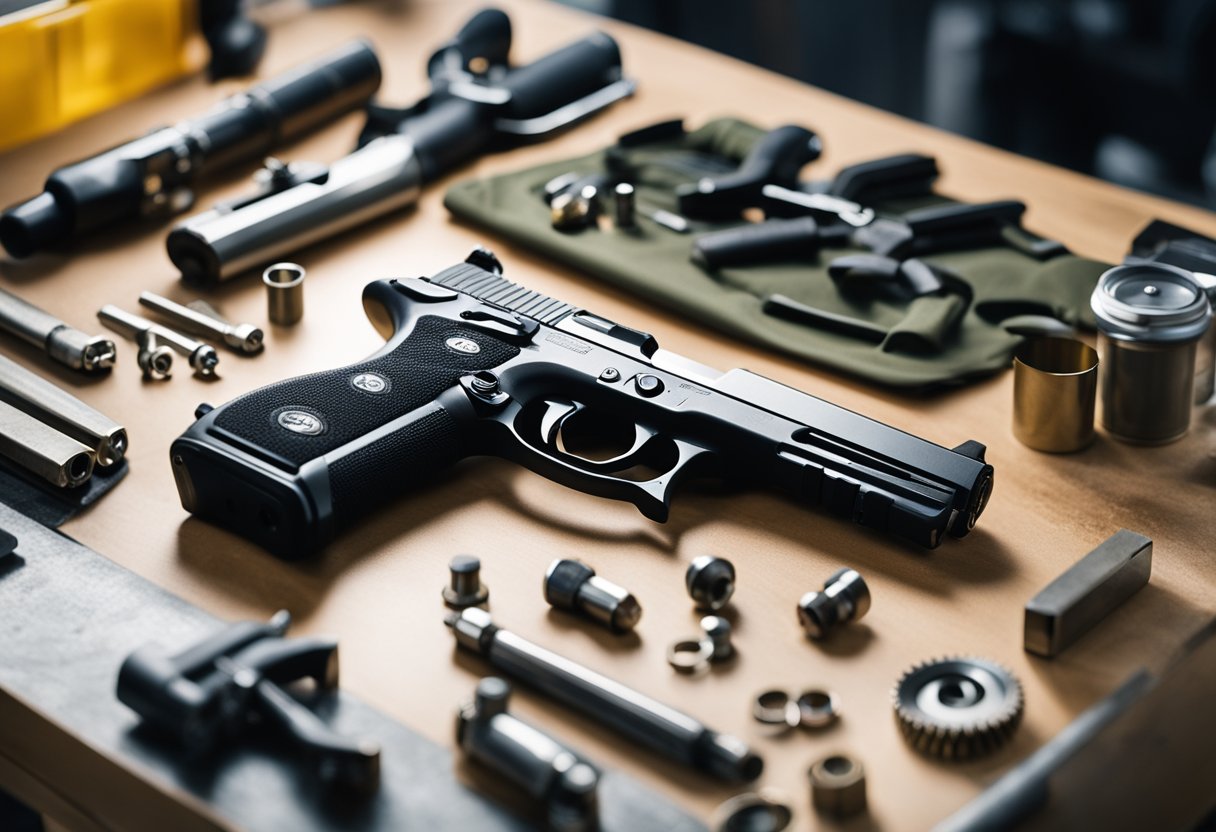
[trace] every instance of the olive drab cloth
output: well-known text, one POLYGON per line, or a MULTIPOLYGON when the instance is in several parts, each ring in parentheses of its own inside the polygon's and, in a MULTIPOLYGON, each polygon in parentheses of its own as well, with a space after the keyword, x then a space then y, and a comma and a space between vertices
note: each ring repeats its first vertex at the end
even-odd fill
MULTIPOLYGON (((458 183, 447 192, 444 203, 456 216, 535 249, 559 261, 728 334, 879 384, 906 389, 923 389, 964 382, 1005 369, 1022 337, 1004 329, 1001 321, 1023 314, 1048 315, 1071 325, 1093 328, 1089 297, 1106 264, 1063 253, 1042 261, 1009 246, 922 255, 921 260, 953 271, 972 287, 973 301, 960 318, 967 301, 957 295, 923 296, 908 302, 886 296, 843 296, 826 272, 830 261, 865 249, 824 247, 813 260, 724 268, 711 274, 688 259, 694 234, 740 224, 694 222, 692 233, 679 234, 650 219, 655 209, 678 210, 674 187, 697 179, 681 161, 692 153, 716 155, 736 164, 765 131, 735 119, 719 119, 674 139, 600 152, 487 179, 458 183), (573 232, 554 230, 542 189, 546 182, 566 172, 604 173, 610 151, 617 171, 623 161, 636 192, 637 229, 619 232, 607 224, 573 232), (816 309, 869 321, 888 330, 881 344, 773 316, 762 310, 769 295, 781 295, 816 309)), ((870 206, 887 215, 947 200, 934 196, 870 206)), ((812 163, 813 178, 828 179, 835 171, 821 172, 812 163)))

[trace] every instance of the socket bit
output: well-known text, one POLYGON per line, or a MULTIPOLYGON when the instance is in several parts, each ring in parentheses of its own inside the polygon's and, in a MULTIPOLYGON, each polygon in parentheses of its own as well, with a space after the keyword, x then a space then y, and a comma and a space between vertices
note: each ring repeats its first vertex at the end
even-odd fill
POLYGON ((303 284, 306 274, 305 269, 296 263, 282 262, 270 266, 264 270, 262 280, 267 289, 268 317, 272 324, 283 326, 295 325, 302 318, 304 311, 304 289, 303 284))
POLYGON ((573 612, 581 612, 618 632, 632 631, 642 616, 642 608, 631 593, 617 585, 597 576, 593 568, 575 559, 556 559, 549 567, 546 573, 543 588, 545 600, 553 607, 573 612))
POLYGON ((108 467, 121 461, 127 449, 128 437, 123 427, 58 386, 4 357, 0 356, 0 399, 92 449, 98 466, 108 467))
POLYGON ((4 290, 0 290, 0 328, 43 350, 52 359, 71 368, 87 372, 103 371, 113 366, 116 358, 116 348, 113 341, 100 335, 92 336, 74 328, 41 309, 4 290))
POLYGON ((0 454, 18 466, 58 487, 75 487, 84 484, 91 476, 94 464, 94 454, 88 447, 65 435, 28 414, 0 401, 0 454))
POLYGON ((492 665, 518 678, 554 699, 589 716, 628 738, 680 762, 729 781, 737 782, 755 780, 763 771, 763 760, 739 739, 713 731, 688 715, 496 626, 488 612, 477 607, 448 615, 444 622, 452 629, 458 645, 481 655, 492 665))
POLYGON ((863 578, 855 570, 844 568, 834 573, 825 583, 822 591, 808 593, 803 596, 798 605, 798 616, 803 628, 811 638, 818 639, 825 637, 838 626, 859 620, 869 611, 871 602, 870 592, 863 578))
POLYGON ((145 291, 140 294, 138 303, 163 315, 184 332, 217 339, 235 351, 247 354, 257 353, 264 348, 264 335, 261 329, 249 324, 238 324, 227 321, 208 305, 201 303, 197 305, 182 305, 154 293, 145 291))
POLYGON ((686 572, 685 579, 687 591, 698 609, 709 611, 718 611, 728 603, 735 590, 736 573, 733 564, 726 559, 713 556, 700 556, 692 561, 686 572))
POLYGON ((98 313, 99 319, 109 328, 135 341, 141 332, 151 332, 156 336, 157 340, 181 355, 186 357, 192 369, 200 376, 208 376, 213 374, 219 361, 219 356, 215 349, 209 345, 162 326, 145 318, 125 311, 113 305, 105 305, 98 313))
POLYGON ((466 754, 495 770, 545 807, 549 829, 559 832, 590 832, 599 828, 597 791, 600 779, 598 770, 574 751, 533 726, 507 713, 511 686, 502 678, 488 677, 478 682, 474 700, 460 709, 457 721, 457 742, 466 754))

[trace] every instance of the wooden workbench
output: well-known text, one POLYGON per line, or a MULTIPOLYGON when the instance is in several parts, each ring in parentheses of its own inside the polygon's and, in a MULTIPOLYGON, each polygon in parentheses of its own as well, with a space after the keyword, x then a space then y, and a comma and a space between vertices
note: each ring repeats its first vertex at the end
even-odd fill
MULTIPOLYGON (((439 598, 452 554, 479 554, 498 622, 753 742, 768 762, 762 783, 784 789, 798 809, 801 828, 811 826, 805 771, 811 762, 838 748, 859 757, 868 769, 871 813, 848 828, 921 829, 954 810, 1141 665, 1156 666, 1216 609, 1216 406, 1201 412, 1189 437, 1163 448, 1136 448, 1102 437, 1083 454, 1050 457, 1025 448, 1011 436, 1011 373, 933 398, 909 398, 869 387, 722 337, 452 221, 440 204, 446 181, 427 191, 417 209, 397 213, 294 255, 308 270, 305 319, 293 329, 269 327, 265 354, 248 360, 225 352, 218 380, 203 384, 180 369, 168 383, 141 382, 132 344, 121 342, 118 367, 107 378, 84 379, 5 337, 2 351, 67 387, 129 427, 131 474, 115 491, 64 527, 65 532, 147 578, 224 618, 263 618, 280 607, 293 611, 297 632, 325 632, 341 639, 344 687, 439 742, 452 744, 453 711, 487 667, 454 653, 439 598), (974 533, 931 552, 913 551, 857 527, 763 494, 681 494, 666 526, 646 521, 632 507, 574 493, 503 461, 473 460, 366 521, 310 564, 284 564, 236 537, 192 519, 180 507, 166 452, 200 401, 218 404, 276 379, 360 360, 380 345, 358 302, 362 286, 376 278, 430 274, 463 259, 478 242, 494 247, 510 279, 655 335, 663 347, 718 367, 743 366, 950 447, 971 437, 985 443, 998 475, 992 502, 974 533), (1026 720, 1011 746, 984 761, 951 766, 917 757, 899 737, 888 703, 892 684, 903 668, 922 659, 954 653, 983 655, 1011 666, 1026 686, 1026 720), (1121 526, 1145 533, 1156 542, 1151 585, 1055 662, 1029 657, 1022 649, 1022 604, 1058 573, 1121 526), (683 588, 687 562, 706 552, 731 558, 740 572, 734 610, 739 658, 730 667, 698 679, 677 675, 664 662, 668 642, 696 631, 697 618, 683 588), (578 556, 635 593, 646 610, 635 639, 617 638, 590 624, 548 610, 539 593, 545 567, 558 556, 578 556), (842 564, 859 569, 871 586, 874 606, 865 621, 824 644, 809 643, 795 622, 795 602, 842 564), (837 692, 844 720, 822 733, 766 737, 750 717, 751 698, 759 689, 813 685, 837 692)), ((619 38, 628 74, 640 80, 637 96, 555 141, 481 160, 450 180, 510 170, 603 147, 625 130, 678 115, 694 126, 715 115, 736 114, 770 127, 794 121, 818 130, 826 145, 817 172, 885 154, 916 150, 939 158, 942 190, 967 201, 1017 197, 1029 204, 1027 226, 1062 240, 1080 254, 1116 261, 1149 218, 1160 217, 1216 235, 1216 216, 1031 161, 880 112, 686 44, 547 3, 509 0, 517 61, 528 61, 598 26, 619 38)), ((383 101, 410 103, 425 93, 424 60, 480 2, 357 3, 273 21, 263 78, 360 34, 373 40, 384 67, 383 101)), ((110 302, 134 310, 141 289, 189 299, 163 249, 165 227, 95 237, 67 255, 0 263, 1 284, 87 330, 99 330, 95 310, 110 302)), ((0 206, 36 193, 49 170, 150 129, 198 113, 246 82, 212 85, 193 77, 0 157, 0 206)), ((703 815, 737 790, 672 766, 533 694, 521 692, 516 709, 607 766, 623 768, 703 815)), ((330 161, 352 149, 362 118, 353 115, 288 149, 284 158, 330 161)), ((265 299, 256 274, 229 283, 207 296, 236 321, 265 322, 265 299)), ((202 188, 199 208, 248 191, 248 168, 202 188)), ((66 781, 49 785, 68 803, 87 801, 66 781)))

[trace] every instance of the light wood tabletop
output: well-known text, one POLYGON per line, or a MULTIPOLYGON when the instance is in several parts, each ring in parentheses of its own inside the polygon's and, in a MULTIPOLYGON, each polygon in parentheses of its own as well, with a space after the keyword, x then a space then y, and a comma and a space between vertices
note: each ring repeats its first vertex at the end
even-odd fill
MULTIPOLYGON (((761 784, 778 787, 793 800, 800 828, 835 828, 810 812, 806 772, 811 762, 839 749, 861 759, 868 772, 870 812, 846 828, 922 829, 953 811, 1141 666, 1156 667, 1216 610, 1216 406, 1198 412, 1190 435, 1164 448, 1131 447, 1102 435, 1088 451, 1066 456, 1042 455, 1019 444, 1011 434, 1012 373, 936 396, 911 398, 862 384, 726 338, 452 220, 440 203, 447 184, 592 151, 629 129, 678 115, 694 126, 718 115, 738 115, 764 126, 803 123, 822 135, 826 152, 811 170, 823 175, 851 162, 909 150, 938 157, 942 191, 964 200, 1022 199, 1029 207, 1025 224, 1087 256, 1117 262, 1140 227, 1157 216, 1216 236, 1216 215, 1101 182, 937 131, 671 39, 538 0, 503 0, 515 30, 514 60, 524 63, 598 27, 619 38, 627 74, 639 80, 637 96, 553 141, 481 159, 425 191, 417 208, 394 213, 292 256, 307 269, 305 319, 293 328, 268 326, 265 354, 246 359, 225 352, 217 381, 202 383, 180 369, 169 382, 142 382, 131 343, 120 342, 118 365, 107 378, 85 379, 6 337, 0 349, 128 426, 130 476, 103 500, 63 526, 66 533, 170 591, 226 619, 263 618, 282 607, 294 613, 297 633, 332 633, 341 643, 344 687, 436 741, 453 746, 453 711, 490 667, 454 651, 440 597, 453 554, 478 554, 498 623, 750 741, 767 761, 761 784), (419 482, 417 490, 365 521, 308 564, 284 563, 229 533, 190 518, 179 504, 167 453, 201 401, 218 404, 274 380, 362 360, 383 343, 364 317, 359 293, 372 279, 433 274, 484 243, 496 251, 512 280, 656 336, 662 347, 719 368, 742 366, 949 447, 971 438, 985 443, 997 477, 991 504, 972 535, 923 553, 775 496, 757 493, 680 493, 668 524, 650 523, 629 506, 582 495, 500 460, 470 459, 443 476, 420 470, 385 473, 419 482), (921 758, 902 741, 889 705, 893 681, 911 663, 948 654, 975 654, 1007 664, 1025 685, 1026 717, 1012 744, 989 759, 950 765, 921 758), (1055 661, 1022 652, 1023 604, 1060 572, 1121 527, 1141 532, 1155 541, 1152 583, 1055 661), (738 659, 701 678, 674 674, 664 659, 669 642, 696 631, 698 620, 682 584, 687 564, 702 553, 728 557, 739 570, 734 610, 738 659), (548 609, 540 585, 549 561, 578 556, 633 592, 646 610, 634 639, 548 609), (863 573, 874 603, 865 620, 821 644, 805 639, 794 614, 798 598, 845 564, 863 573), (762 688, 834 690, 844 718, 828 731, 768 737, 751 718, 751 699, 762 688)), ((358 35, 372 40, 384 66, 383 102, 408 104, 426 93, 425 60, 482 3, 429 1, 352 3, 273 19, 263 78, 358 35)), ((120 231, 82 242, 71 253, 0 263, 0 284, 86 330, 99 331, 95 312, 108 302, 134 310, 140 290, 193 299, 165 255, 165 227, 120 231)), ((248 81, 212 85, 195 76, 0 157, 0 206, 34 195, 51 169, 161 125, 198 113, 248 81)), ((515 710, 607 766, 625 770, 701 816, 738 791, 637 750, 598 726, 521 688, 515 710)), ((352 150, 363 119, 351 115, 284 150, 283 158, 328 162, 352 150)), ((257 275, 246 275, 205 296, 232 319, 263 324, 266 300, 257 275)), ((201 188, 199 208, 248 191, 246 167, 201 188)))

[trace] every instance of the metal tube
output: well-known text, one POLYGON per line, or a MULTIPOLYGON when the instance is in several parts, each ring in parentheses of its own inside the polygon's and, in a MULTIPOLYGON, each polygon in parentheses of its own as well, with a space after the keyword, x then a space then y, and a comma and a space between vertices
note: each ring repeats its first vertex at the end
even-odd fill
POLYGON ((93 449, 98 466, 108 467, 121 461, 127 448, 128 438, 125 429, 120 425, 66 391, 5 357, 0 356, 0 399, 93 449))
POLYGON ((59 487, 79 486, 88 480, 93 470, 94 456, 89 448, 29 415, 4 402, 0 402, 0 455, 33 474, 59 487))
POLYGON ((54 360, 74 369, 93 372, 107 369, 113 365, 116 355, 116 349, 113 341, 102 336, 91 336, 68 325, 56 317, 9 292, 0 289, 0 328, 43 350, 54 360))
POLYGON ((277 325, 293 325, 302 319, 304 308, 303 282, 306 274, 304 269, 297 264, 284 262, 269 266, 263 273, 263 282, 267 288, 268 314, 270 321, 277 325))
POLYGON ((494 625, 487 611, 477 608, 469 608, 447 617, 446 622, 453 630, 458 644, 481 654, 492 664, 570 707, 580 711, 633 740, 679 761, 730 781, 748 781, 760 776, 764 762, 739 739, 715 732, 690 716, 494 625))

